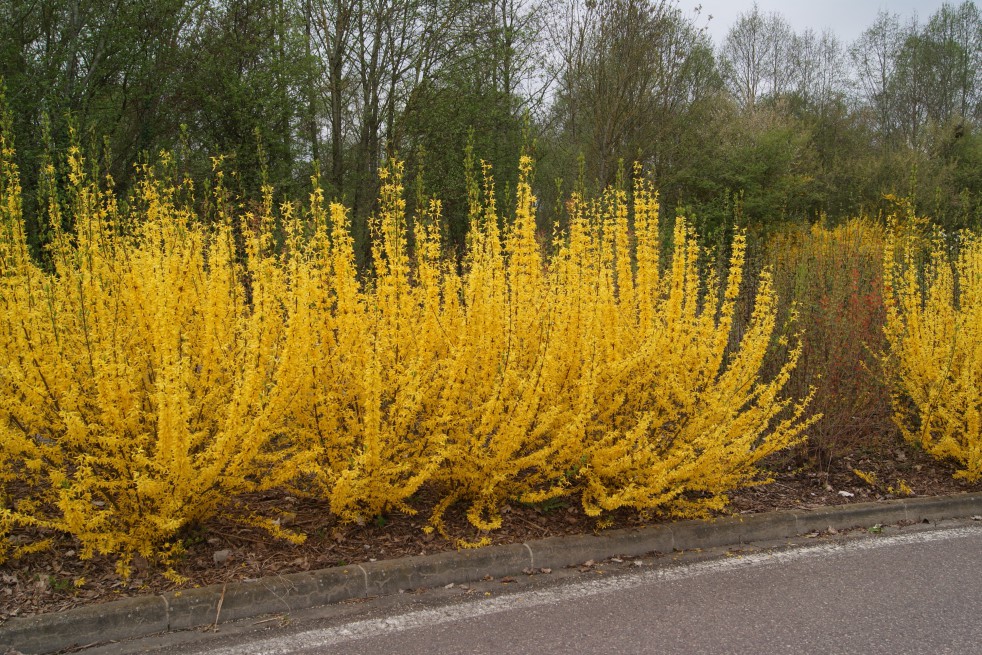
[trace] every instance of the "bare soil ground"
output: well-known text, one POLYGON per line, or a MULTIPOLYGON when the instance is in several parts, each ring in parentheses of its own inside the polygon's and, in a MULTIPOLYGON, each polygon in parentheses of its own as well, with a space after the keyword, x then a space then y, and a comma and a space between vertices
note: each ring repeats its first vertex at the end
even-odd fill
MULTIPOLYGON (((288 515, 290 528, 308 535, 302 546, 274 539, 263 531, 220 519, 185 532, 186 551, 174 569, 186 580, 179 584, 164 577, 162 568, 137 558, 128 580, 117 575, 113 558, 99 557, 82 562, 77 555, 78 546, 68 537, 59 537, 49 550, 0 566, 0 624, 12 617, 59 611, 86 604, 105 602, 119 598, 376 560, 435 553, 456 548, 455 542, 437 534, 423 533, 432 501, 420 493, 418 515, 394 513, 361 525, 339 525, 322 503, 281 494, 267 494, 246 499, 248 509, 264 515, 288 515)), ((895 498, 902 479, 912 496, 928 496, 982 490, 982 483, 968 484, 952 479, 952 469, 931 459, 916 450, 901 446, 865 455, 857 451, 833 461, 831 466, 796 466, 788 456, 770 463, 774 483, 742 489, 731 494, 730 514, 755 513, 784 509, 801 509, 895 498), (875 475, 874 485, 855 474, 854 469, 875 475)), ((589 533, 607 529, 654 524, 668 519, 644 519, 635 512, 621 510, 599 520, 586 516, 573 499, 535 506, 507 505, 503 527, 487 535, 494 544, 512 543, 553 536, 589 533)), ((452 508, 445 520, 450 535, 472 540, 480 536, 467 523, 462 508, 452 508)))

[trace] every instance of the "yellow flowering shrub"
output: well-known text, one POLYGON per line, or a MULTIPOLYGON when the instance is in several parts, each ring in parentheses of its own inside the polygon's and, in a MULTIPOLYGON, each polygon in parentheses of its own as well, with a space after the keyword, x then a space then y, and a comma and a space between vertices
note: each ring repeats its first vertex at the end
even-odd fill
POLYGON ((758 374, 774 328, 776 304, 769 277, 765 273, 751 320, 737 348, 727 349, 742 276, 745 241, 737 237, 726 285, 700 278, 697 239, 682 217, 676 221, 671 258, 660 252, 657 197, 648 184, 638 179, 630 203, 625 192, 610 191, 599 201, 587 203, 573 196, 569 234, 555 236, 554 257, 543 258, 535 233, 534 199, 528 181, 532 162, 524 158, 517 190, 516 216, 502 235, 492 193, 486 188, 484 206, 474 213, 470 251, 461 284, 463 304, 449 303, 441 325, 453 342, 437 416, 441 432, 447 436, 446 463, 435 471, 435 480, 449 491, 433 513, 438 528, 442 513, 454 500, 467 500, 470 523, 485 531, 499 526, 504 501, 541 502, 560 495, 576 495, 591 516, 621 507, 691 516, 724 506, 726 491, 761 481, 756 464, 766 455, 799 441, 811 420, 803 416, 806 401, 792 407, 780 394, 799 353, 796 347, 779 373, 766 381, 758 374))
POLYGON ((98 553, 118 555, 121 573, 134 553, 166 561, 178 544, 169 541, 185 525, 211 517, 234 495, 274 481, 280 454, 267 446, 281 430, 279 356, 285 334, 287 283, 281 262, 265 253, 265 234, 244 229, 248 268, 238 264, 231 222, 223 219, 210 231, 174 202, 175 187, 162 184, 146 171, 130 200, 133 215, 120 210, 112 191, 104 191, 87 178, 82 157, 75 148, 69 154, 69 206, 76 229, 72 236, 56 232, 52 249, 53 271, 42 270, 27 254, 20 213, 17 175, 7 152, 3 157, 3 242, 0 259, 0 447, 4 482, 18 481, 18 494, 4 499, 4 523, 32 524, 73 534, 80 541, 82 558, 98 553))
POLYGON ((542 501, 563 493, 567 480, 562 476, 583 448, 577 437, 577 418, 567 400, 579 377, 567 367, 572 345, 564 342, 565 322, 536 237, 532 194, 527 180, 531 164, 523 158, 514 219, 502 234, 491 177, 486 175, 483 205, 472 208, 469 250, 462 279, 449 281, 453 291, 459 288, 461 303, 449 298, 441 324, 450 342, 444 375, 445 388, 436 407, 435 420, 439 430, 447 435, 446 464, 436 472, 436 482, 447 491, 432 516, 438 528, 444 510, 459 499, 468 502, 468 521, 484 531, 501 526, 500 509, 506 500, 542 501))
POLYGON ((760 379, 760 368, 774 328, 776 301, 768 274, 763 274, 752 317, 737 347, 728 348, 736 300, 742 280, 745 246, 742 234, 735 239, 726 284, 700 278, 696 237, 683 217, 676 218, 671 256, 663 272, 659 238, 657 197, 643 180, 636 180, 631 213, 624 193, 611 192, 599 203, 575 204, 569 243, 560 249, 553 286, 570 332, 563 336, 571 364, 581 377, 571 400, 580 429, 582 504, 589 515, 623 506, 689 516, 720 508, 726 501, 725 492, 758 481, 757 463, 768 454, 797 442, 810 421, 802 418, 806 401, 793 408, 779 397, 798 356, 795 348, 785 366, 770 380, 760 379))
MULTIPOLYGON (((670 252, 661 252, 657 195, 639 176, 631 193, 612 190, 593 202, 573 196, 568 232, 554 234, 550 257, 544 254, 536 223, 530 159, 522 158, 513 217, 498 211, 491 172, 471 194, 469 249, 460 266, 441 251, 441 207, 435 200, 419 216, 407 217, 399 162, 383 168, 379 211, 372 221, 372 268, 357 271, 348 213, 341 204, 326 204, 316 179, 308 206, 274 205, 269 187, 252 210, 232 213, 219 168, 209 221, 195 215, 192 189, 144 165, 132 195, 121 205, 110 184, 93 181, 77 148, 68 153, 67 205, 74 231, 61 234, 61 203, 51 202, 51 270, 29 257, 11 144, 4 142, 0 168, 0 542, 11 530, 70 533, 79 541, 81 555, 113 554, 123 573, 134 554, 167 562, 179 548, 180 529, 213 516, 244 492, 279 487, 323 498, 339 520, 361 522, 392 509, 413 512, 412 497, 425 485, 432 499, 430 526, 445 531, 444 516, 458 502, 478 532, 500 527, 504 504, 575 497, 591 516, 623 507, 684 517, 723 507, 728 490, 763 481, 759 460, 804 438, 806 399, 795 403, 781 395, 800 352, 796 344, 773 376, 760 375, 776 323, 776 300, 769 273, 762 276, 752 314, 739 339, 730 338, 746 252, 742 235, 736 238, 725 282, 701 275, 697 238, 683 217, 676 219, 670 252)), ((245 517, 289 538, 270 518, 245 517)))
POLYGON ((405 502, 433 472, 443 459, 443 435, 434 428, 430 412, 442 385, 440 368, 444 351, 439 323, 444 263, 440 260, 437 227, 439 208, 434 206, 430 224, 422 224, 417 239, 420 260, 414 267, 410 261, 406 241, 405 205, 401 193, 401 166, 384 169, 380 215, 374 225, 375 275, 368 289, 359 282, 346 208, 334 203, 325 212, 319 188, 312 195, 310 212, 316 232, 306 245, 300 241, 300 223, 294 223, 294 256, 289 264, 294 281, 290 303, 295 306, 283 353, 282 369, 290 372, 297 390, 286 407, 291 421, 291 432, 308 460, 301 468, 308 489, 329 500, 332 511, 343 520, 361 521, 392 508, 412 511, 405 502))
POLYGON ((894 371, 893 404, 897 423, 906 439, 920 446, 933 457, 955 461, 959 467, 954 476, 972 482, 982 478, 982 236, 968 232, 961 233, 955 258, 949 256, 944 242, 939 238, 932 239, 926 263, 918 262, 917 229, 910 230, 912 211, 908 205, 892 221, 885 253, 885 294, 887 310, 886 333, 890 348, 886 361, 888 370, 894 371))

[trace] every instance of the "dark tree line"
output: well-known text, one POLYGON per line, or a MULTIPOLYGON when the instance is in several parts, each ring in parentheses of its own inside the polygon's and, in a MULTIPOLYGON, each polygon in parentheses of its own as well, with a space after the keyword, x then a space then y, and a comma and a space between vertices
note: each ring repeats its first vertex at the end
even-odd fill
POLYGON ((855 43, 844 43, 831 33, 795 32, 782 16, 753 9, 741 15, 721 44, 710 41, 703 15, 685 13, 671 0, 272 0, 7 0, 0 4, 0 71, 16 121, 16 140, 35 245, 44 239, 44 219, 37 210, 42 164, 75 137, 124 190, 133 179, 133 162, 154 160, 162 150, 174 152, 183 171, 204 186, 212 171, 211 155, 224 155, 235 193, 248 199, 267 178, 284 198, 302 199, 316 168, 328 195, 349 204, 362 242, 378 189, 377 169, 390 154, 406 160, 409 181, 421 199, 433 194, 445 200, 448 239, 460 244, 466 228, 465 146, 492 164, 501 190, 513 182, 523 148, 539 161, 536 181, 544 223, 554 218, 562 195, 577 185, 591 191, 620 180, 640 160, 662 190, 664 204, 686 206, 707 234, 732 222, 735 196, 744 220, 763 226, 827 215, 833 219, 877 208, 885 192, 908 195, 946 226, 979 225, 982 208, 982 77, 982 19, 974 2, 946 5, 923 22, 883 12, 855 43))

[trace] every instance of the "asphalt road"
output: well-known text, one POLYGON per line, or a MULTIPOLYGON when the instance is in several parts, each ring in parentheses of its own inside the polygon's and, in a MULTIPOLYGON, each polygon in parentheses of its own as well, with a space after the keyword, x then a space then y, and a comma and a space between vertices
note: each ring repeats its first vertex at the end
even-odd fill
MULTIPOLYGON (((143 643, 138 650, 180 655, 319 654, 490 654, 647 653, 658 654, 743 653, 982 654, 982 524, 963 521, 947 529, 921 530, 909 528, 829 540, 812 539, 790 548, 748 547, 735 551, 598 564, 588 568, 501 580, 332 608, 260 628, 256 623, 206 638, 171 637, 172 643, 143 643)), ((135 652, 138 646, 119 644, 109 652, 135 652)))

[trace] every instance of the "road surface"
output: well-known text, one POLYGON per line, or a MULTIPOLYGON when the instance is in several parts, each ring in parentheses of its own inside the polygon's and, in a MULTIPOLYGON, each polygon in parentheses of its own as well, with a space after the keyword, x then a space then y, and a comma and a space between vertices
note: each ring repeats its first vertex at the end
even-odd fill
POLYGON ((160 655, 221 655, 298 654, 407 655, 528 653, 538 655, 578 653, 723 654, 733 653, 982 654, 982 523, 963 520, 942 529, 901 528, 828 539, 803 539, 793 546, 755 545, 735 550, 603 562, 588 567, 426 591, 308 611, 302 614, 220 627, 218 634, 179 634, 101 648, 92 653, 156 652, 160 655))

